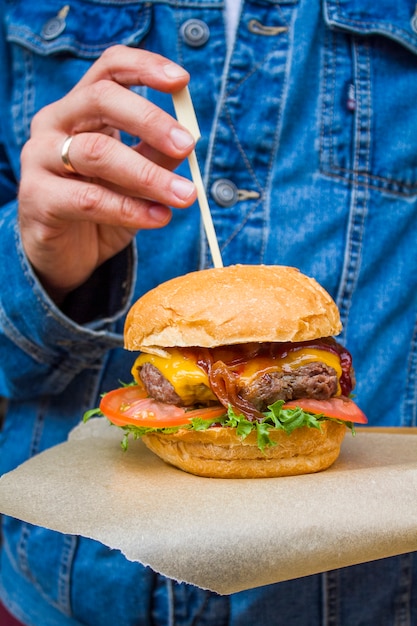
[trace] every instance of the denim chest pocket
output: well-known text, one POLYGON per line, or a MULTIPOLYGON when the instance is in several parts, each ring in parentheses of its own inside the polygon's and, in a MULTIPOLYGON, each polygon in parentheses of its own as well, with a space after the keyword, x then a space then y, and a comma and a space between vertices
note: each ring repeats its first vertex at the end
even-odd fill
POLYGON ((324 16, 326 27, 326 43, 323 60, 320 153, 321 170, 326 174, 390 193, 411 196, 417 194, 417 74, 417 13, 415 0, 343 0, 323 0, 324 16))
POLYGON ((18 150, 29 137, 30 122, 34 114, 45 105, 60 98, 74 86, 89 67, 108 47, 117 44, 139 47, 150 30, 152 11, 151 3, 128 0, 108 1, 92 1, 71 0, 71 3, 47 1, 30 3, 19 0, 7 5, 5 20, 6 38, 10 50, 12 67, 10 112, 13 122, 15 140, 18 150))
POLYGON ((46 2, 28 5, 25 1, 14 3, 7 17, 7 39, 39 55, 70 54, 80 58, 95 59, 108 47, 115 44, 138 45, 149 30, 151 15, 151 4, 126 0, 111 2, 93 0, 89 2, 73 0, 68 5, 63 2, 46 2))

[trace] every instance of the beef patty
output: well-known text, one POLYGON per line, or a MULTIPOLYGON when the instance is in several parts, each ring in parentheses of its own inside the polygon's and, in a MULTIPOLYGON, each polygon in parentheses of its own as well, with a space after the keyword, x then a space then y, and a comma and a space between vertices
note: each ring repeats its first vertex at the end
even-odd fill
POLYGON ((321 400, 330 398, 336 394, 338 385, 337 373, 332 367, 320 362, 313 362, 292 370, 288 365, 284 365, 281 371, 262 374, 257 377, 247 386, 239 389, 239 395, 252 404, 261 412, 266 410, 268 406, 278 400, 288 401, 307 397, 321 400))
MULTIPOLYGON (((278 400, 290 401, 305 397, 317 399, 328 399, 336 394, 338 385, 337 373, 333 368, 321 362, 313 362, 292 370, 289 365, 284 365, 281 371, 261 374, 253 379, 247 386, 238 386, 238 393, 241 397, 252 404, 260 411, 266 410, 267 406, 278 400)), ((142 367, 139 374, 147 393, 156 400, 166 403, 181 406, 182 401, 172 385, 152 363, 145 363, 142 367)))

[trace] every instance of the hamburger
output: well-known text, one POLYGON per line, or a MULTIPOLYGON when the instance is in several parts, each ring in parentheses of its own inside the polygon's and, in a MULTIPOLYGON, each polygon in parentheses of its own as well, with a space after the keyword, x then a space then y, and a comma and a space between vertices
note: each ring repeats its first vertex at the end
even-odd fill
POLYGON ((127 315, 124 332, 125 349, 139 352, 132 369, 133 382, 103 395, 99 411, 126 432, 122 444, 126 449, 128 437, 141 438, 147 447, 166 462, 185 471, 205 477, 240 478, 285 476, 317 472, 328 468, 339 456, 341 443, 348 429, 354 430, 354 423, 366 423, 366 417, 350 397, 355 383, 351 355, 334 337, 341 332, 340 316, 336 305, 328 293, 314 280, 292 266, 235 265, 193 272, 170 280, 149 291, 134 304, 127 315))

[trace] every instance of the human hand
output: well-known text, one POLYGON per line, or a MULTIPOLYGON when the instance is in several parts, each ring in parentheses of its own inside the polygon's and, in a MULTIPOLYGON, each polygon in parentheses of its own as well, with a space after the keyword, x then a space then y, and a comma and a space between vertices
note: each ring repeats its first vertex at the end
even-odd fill
POLYGON ((19 219, 23 246, 30 261, 49 294, 59 303, 71 291, 85 282, 97 267, 127 246, 138 230, 165 226, 171 219, 170 207, 183 208, 192 204, 196 198, 196 191, 192 182, 171 172, 194 148, 194 139, 174 118, 128 88, 134 85, 144 85, 170 94, 186 86, 190 78, 186 71, 167 59, 146 51, 117 46, 107 50, 70 92, 60 100, 44 108, 33 118, 30 138, 23 149, 21 161, 22 169, 19 197, 19 219), (61 157, 63 144, 67 136, 73 136, 68 155, 75 171, 72 175, 65 167, 61 157), (141 138, 135 149, 122 144, 119 137, 121 130, 141 138))

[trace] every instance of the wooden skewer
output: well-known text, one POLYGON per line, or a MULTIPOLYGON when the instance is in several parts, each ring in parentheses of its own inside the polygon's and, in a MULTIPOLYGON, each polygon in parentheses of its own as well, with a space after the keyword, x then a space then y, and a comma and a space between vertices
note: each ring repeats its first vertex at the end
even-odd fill
MULTIPOLYGON (((205 191, 201 174, 195 151, 194 149, 188 158, 192 178, 197 190, 197 197, 209 246, 213 261, 214 267, 222 267, 223 264, 218 242, 213 223, 212 218, 205 191)), ((178 120, 192 135, 197 143, 201 136, 194 108, 189 91, 188 87, 185 88, 173 94, 173 101, 176 114, 178 120)))

